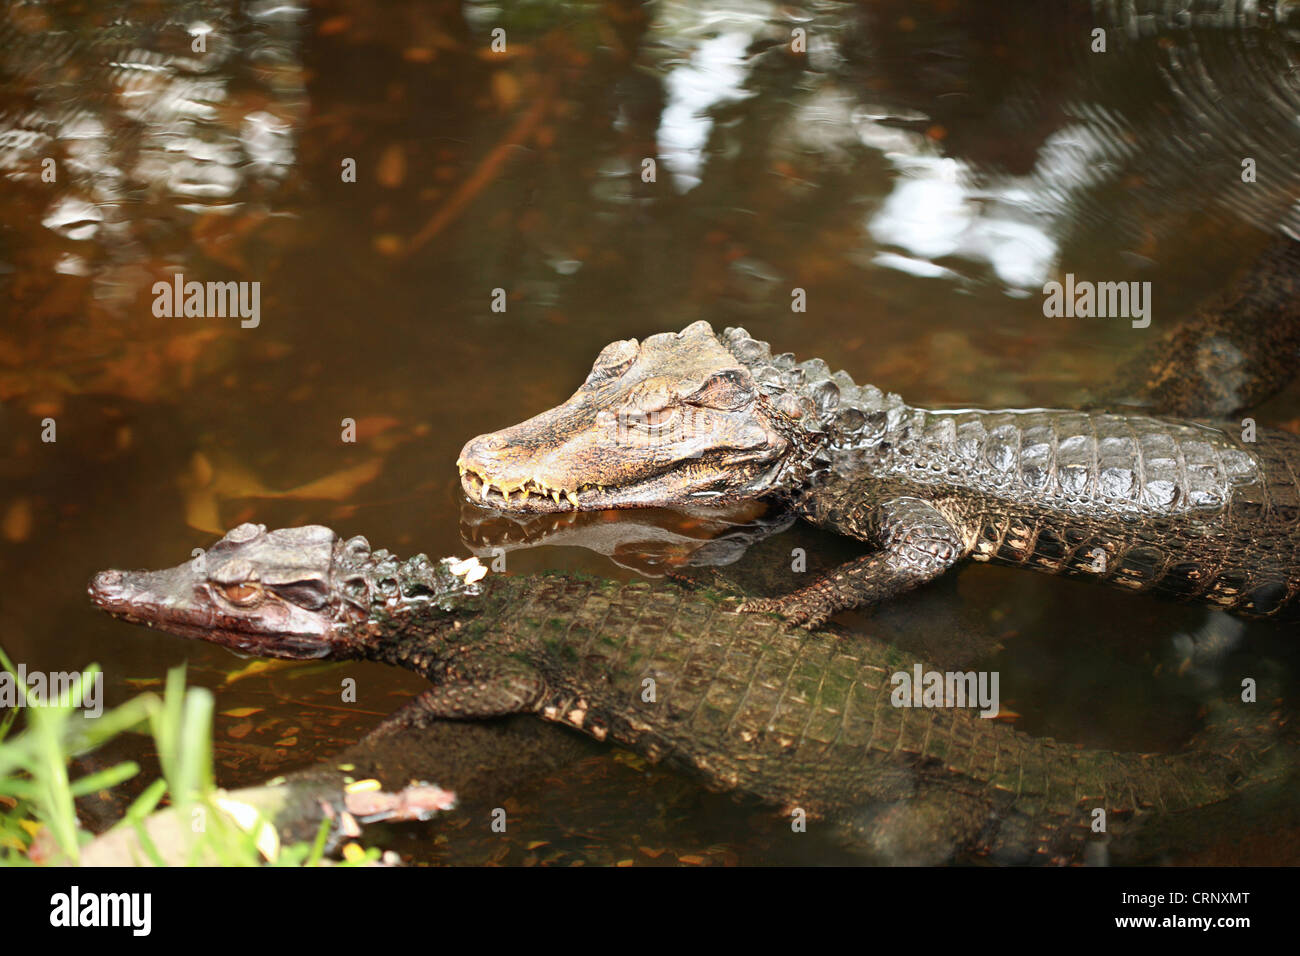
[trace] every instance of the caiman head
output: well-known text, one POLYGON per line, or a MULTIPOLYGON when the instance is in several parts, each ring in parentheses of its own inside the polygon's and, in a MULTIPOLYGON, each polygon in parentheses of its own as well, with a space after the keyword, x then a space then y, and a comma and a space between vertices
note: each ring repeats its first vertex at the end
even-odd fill
POLYGON ((884 433, 891 412, 902 415, 902 400, 870 387, 859 389, 844 371, 833 375, 820 359, 797 364, 791 354, 772 357, 768 344, 754 340, 744 329, 728 329, 719 338, 708 323, 700 320, 681 331, 615 342, 603 348, 583 386, 563 404, 512 427, 475 438, 464 447, 458 462, 463 490, 473 500, 510 512, 550 512, 731 502, 790 492, 826 466, 837 444, 855 443, 859 449, 884 433))
POLYGON ((190 638, 201 639, 248 655, 292 659, 375 658, 381 645, 402 639, 405 622, 418 613, 424 634, 437 629, 441 621, 453 628, 453 616, 471 611, 487 569, 475 559, 431 561, 423 554, 401 562, 384 550, 373 551, 363 536, 344 540, 327 527, 309 526, 269 531, 263 525, 243 524, 185 564, 161 571, 104 571, 94 576, 88 590, 93 603, 113 616, 190 638))

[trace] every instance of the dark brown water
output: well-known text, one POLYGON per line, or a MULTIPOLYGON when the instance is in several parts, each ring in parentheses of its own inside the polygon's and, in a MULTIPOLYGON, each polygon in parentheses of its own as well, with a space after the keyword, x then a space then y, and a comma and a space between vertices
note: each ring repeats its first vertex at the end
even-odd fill
MULTIPOLYGON (((465 554, 454 458, 465 440, 565 399, 605 342, 708 321, 733 326, 928 405, 1070 405, 1104 389, 1118 364, 1221 285, 1272 236, 1300 225, 1300 8, 1290 3, 1135 4, 1111 20, 1111 4, 935 4, 595 3, 456 4, 66 3, 8 5, 0 18, 0 443, 0 642, 31 670, 103 665, 111 704, 188 660, 192 678, 217 689, 219 777, 229 787, 253 783, 342 749, 420 686, 416 678, 370 665, 253 670, 224 652, 110 621, 89 608, 84 585, 98 568, 174 565, 236 523, 324 523, 400 553, 465 554), (1152 282, 1152 323, 1043 317, 1042 283, 1069 273, 1096 280, 1152 282), (261 283, 258 320, 157 316, 153 284, 179 272, 187 279, 261 283), (359 680, 360 704, 337 703, 343 676, 359 680), (1109 28, 1107 52, 1090 52, 1093 27, 1109 28), (806 30, 806 54, 790 52, 794 29, 806 30), (793 289, 806 290, 807 311, 791 311, 793 289), (506 30, 505 52, 491 50, 495 27, 506 30), (655 182, 642 180, 644 158, 656 159, 655 182)), ((1294 665, 1293 636, 1268 625, 1237 629, 1201 612, 1033 575, 975 567, 853 624, 937 658, 1001 670, 1003 698, 1025 730, 1115 749, 1176 749, 1192 730, 1205 689, 1240 672, 1294 665), (1188 666, 1190 634, 1231 647, 1213 665, 1188 666)), ((518 797, 538 824, 458 855, 457 837, 479 821, 439 822, 392 836, 396 846, 420 860, 747 862, 842 860, 835 846, 782 840, 766 817, 609 752, 518 797)), ((1295 820, 1263 809, 1228 833, 1183 838, 1172 861, 1297 862, 1295 820)), ((628 576, 657 566, 581 533, 557 544, 510 551, 511 571, 560 566, 628 576)), ((779 579, 786 542, 728 567, 760 584, 779 579)), ((1293 388, 1257 414, 1273 423, 1300 422, 1300 392, 1293 388)), ((795 530, 816 565, 851 552, 846 544, 795 530)))

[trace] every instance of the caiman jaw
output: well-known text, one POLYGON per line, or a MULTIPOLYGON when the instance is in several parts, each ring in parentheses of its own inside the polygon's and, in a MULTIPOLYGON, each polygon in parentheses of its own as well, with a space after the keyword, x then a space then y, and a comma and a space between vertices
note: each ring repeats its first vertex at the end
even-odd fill
POLYGON ((516 513, 553 514, 628 508, 676 507, 717 504, 733 498, 746 499, 753 496, 736 492, 748 481, 757 479, 772 469, 764 459, 745 461, 738 457, 723 470, 708 463, 688 463, 677 468, 637 478, 625 486, 580 483, 576 489, 555 486, 537 478, 518 480, 499 476, 488 477, 462 459, 458 462, 463 490, 470 501, 501 511, 516 513), (726 479, 729 495, 716 488, 723 474, 726 479))
POLYGON ((582 483, 575 489, 551 486, 538 476, 514 481, 502 478, 490 479, 461 458, 457 462, 463 490, 473 500, 494 506, 519 507, 522 502, 524 510, 578 510, 584 507, 603 507, 598 502, 607 489, 600 484, 582 483), (547 509, 546 504, 554 505, 554 509, 547 509), (513 496, 518 496, 519 501, 512 501, 513 496), (531 509, 529 505, 542 505, 531 509))

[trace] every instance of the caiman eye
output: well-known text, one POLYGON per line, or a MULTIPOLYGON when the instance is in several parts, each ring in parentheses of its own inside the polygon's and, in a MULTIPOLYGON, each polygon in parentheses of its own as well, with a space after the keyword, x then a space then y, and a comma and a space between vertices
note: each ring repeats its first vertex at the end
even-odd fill
POLYGON ((264 592, 260 584, 247 582, 219 586, 225 598, 233 604, 240 607, 250 607, 260 603, 264 597, 264 592))
POLYGON ((727 411, 733 411, 746 405, 753 397, 752 379, 747 372, 739 369, 724 369, 713 374, 692 394, 684 400, 693 405, 727 411))
POLYGON ((620 415, 620 421, 633 428, 651 431, 656 431, 667 427, 674 423, 678 415, 678 409, 674 407, 665 407, 665 408, 642 412, 626 412, 620 415))

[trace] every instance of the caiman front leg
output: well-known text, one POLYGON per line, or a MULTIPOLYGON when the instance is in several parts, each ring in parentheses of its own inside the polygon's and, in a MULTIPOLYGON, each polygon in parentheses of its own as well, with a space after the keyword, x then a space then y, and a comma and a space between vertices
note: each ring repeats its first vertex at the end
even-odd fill
POLYGON ((504 661, 501 669, 482 668, 478 673, 450 677, 418 695, 384 721, 372 734, 381 736, 404 728, 423 726, 435 720, 482 719, 532 711, 545 694, 547 685, 541 675, 529 668, 504 661))
POLYGON ((871 507, 862 520, 864 533, 858 535, 880 548, 877 552, 844 564, 807 587, 782 597, 749 600, 740 607, 742 611, 775 612, 794 622, 810 628, 821 624, 837 611, 882 601, 936 578, 968 553, 958 529, 934 506, 919 498, 904 496, 885 500, 871 507))

